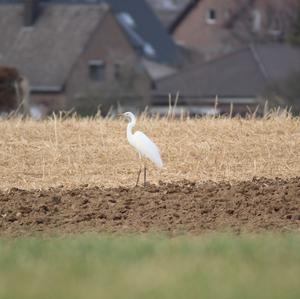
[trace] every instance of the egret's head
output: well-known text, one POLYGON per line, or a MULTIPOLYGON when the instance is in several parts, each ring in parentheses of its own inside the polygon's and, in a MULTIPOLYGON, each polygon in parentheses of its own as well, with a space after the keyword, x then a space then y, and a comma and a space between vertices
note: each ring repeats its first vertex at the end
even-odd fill
POLYGON ((131 121, 135 120, 135 117, 133 113, 131 112, 126 112, 124 114, 123 112, 123 116, 129 121, 131 121))

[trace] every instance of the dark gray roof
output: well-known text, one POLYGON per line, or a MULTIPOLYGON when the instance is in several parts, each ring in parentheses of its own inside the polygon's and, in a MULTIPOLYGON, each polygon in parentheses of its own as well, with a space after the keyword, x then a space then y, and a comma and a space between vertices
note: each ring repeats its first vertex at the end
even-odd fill
POLYGON ((167 30, 169 30, 168 29, 177 17, 179 13, 178 11, 164 10, 155 10, 155 12, 161 22, 167 30))
POLYGON ((259 44, 252 48, 254 50, 263 66, 265 68, 266 74, 269 80, 275 81, 284 79, 288 77, 291 73, 300 72, 300 47, 294 47, 287 44, 282 44, 270 43, 268 44, 259 44))
POLYGON ((164 94, 179 92, 183 96, 214 97, 217 95, 221 97, 255 97, 262 94, 267 85, 273 81, 286 78, 287 76, 300 69, 300 48, 295 48, 287 45, 279 44, 262 44, 248 47, 207 63, 199 65, 165 78, 157 82, 157 94, 164 94))
MULTIPOLYGON (((177 46, 154 12, 145 0, 39 0, 42 2, 56 4, 54 3, 67 4, 81 4, 92 5, 102 3, 106 3, 110 5, 117 18, 127 34, 129 39, 134 47, 140 52, 140 54, 157 62, 162 63, 175 65, 181 63, 181 57, 180 52, 177 46), (128 23, 128 16, 134 21, 134 25, 130 26, 128 23)), ((0 0, 0 2, 9 0, 0 0)), ((12 0, 18 2, 19 0, 12 0)))
POLYGON ((135 46, 140 46, 136 41, 135 35, 138 35, 142 40, 150 45, 155 51, 155 56, 151 57, 148 57, 160 63, 172 64, 176 64, 180 63, 180 57, 179 50, 169 34, 145 0, 101 0, 108 3, 116 13, 127 13, 132 16, 136 26, 129 31, 127 30, 129 37, 135 46))
POLYGON ((22 16, 23 6, 20 4, 12 5, 0 5, 0 64, 17 67, 24 75, 28 77, 33 88, 55 90, 60 89, 68 77, 72 67, 77 60, 83 48, 86 44, 91 34, 99 23, 102 17, 108 10, 107 6, 99 5, 47 5, 42 12, 42 17, 38 18, 33 27, 22 27, 22 16))

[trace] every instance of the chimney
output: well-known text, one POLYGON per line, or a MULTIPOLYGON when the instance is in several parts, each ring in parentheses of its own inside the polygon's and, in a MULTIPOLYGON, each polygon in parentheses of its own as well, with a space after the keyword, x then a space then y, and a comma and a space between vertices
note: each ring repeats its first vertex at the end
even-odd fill
POLYGON ((39 2, 39 0, 23 0, 24 2, 24 23, 23 25, 27 27, 32 26, 34 26, 33 25, 35 21, 38 16, 39 2))

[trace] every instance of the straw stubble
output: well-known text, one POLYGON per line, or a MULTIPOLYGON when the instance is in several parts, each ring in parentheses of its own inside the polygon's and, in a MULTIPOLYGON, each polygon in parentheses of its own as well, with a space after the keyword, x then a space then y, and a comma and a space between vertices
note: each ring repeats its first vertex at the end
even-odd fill
MULTIPOLYGON (((165 167, 161 172, 149 163, 148 179, 152 182, 187 180, 197 181, 248 180, 254 177, 280 177, 284 178, 300 176, 300 122, 298 118, 274 116, 267 119, 211 118, 177 120, 164 118, 163 119, 142 117, 138 120, 136 128, 147 134, 160 148, 165 167)), ((29 120, 13 119, 0 121, 0 189, 7 189, 13 187, 28 189, 62 185, 70 187, 83 184, 109 186, 134 185, 139 165, 137 153, 126 141, 126 121, 97 118, 93 119, 78 119, 74 117, 64 120, 54 118, 40 122, 29 120)))

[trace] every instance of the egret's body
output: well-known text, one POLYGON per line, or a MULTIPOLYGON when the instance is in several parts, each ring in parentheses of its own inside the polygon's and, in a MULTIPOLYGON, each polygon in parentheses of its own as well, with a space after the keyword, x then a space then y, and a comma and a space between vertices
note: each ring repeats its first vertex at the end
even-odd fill
MULTIPOLYGON (((143 133, 139 131, 134 132, 133 134, 132 130, 136 124, 136 118, 133 113, 129 112, 127 112, 123 115, 128 118, 130 121, 127 127, 127 138, 129 143, 136 149, 138 153, 140 158, 145 157, 152 161, 158 168, 162 168, 163 164, 158 147, 156 145, 152 140, 143 133)), ((144 167, 144 185, 146 182, 146 167, 144 167)), ((137 183, 135 184, 138 184, 139 179, 141 171, 141 167, 138 176, 137 183)))

